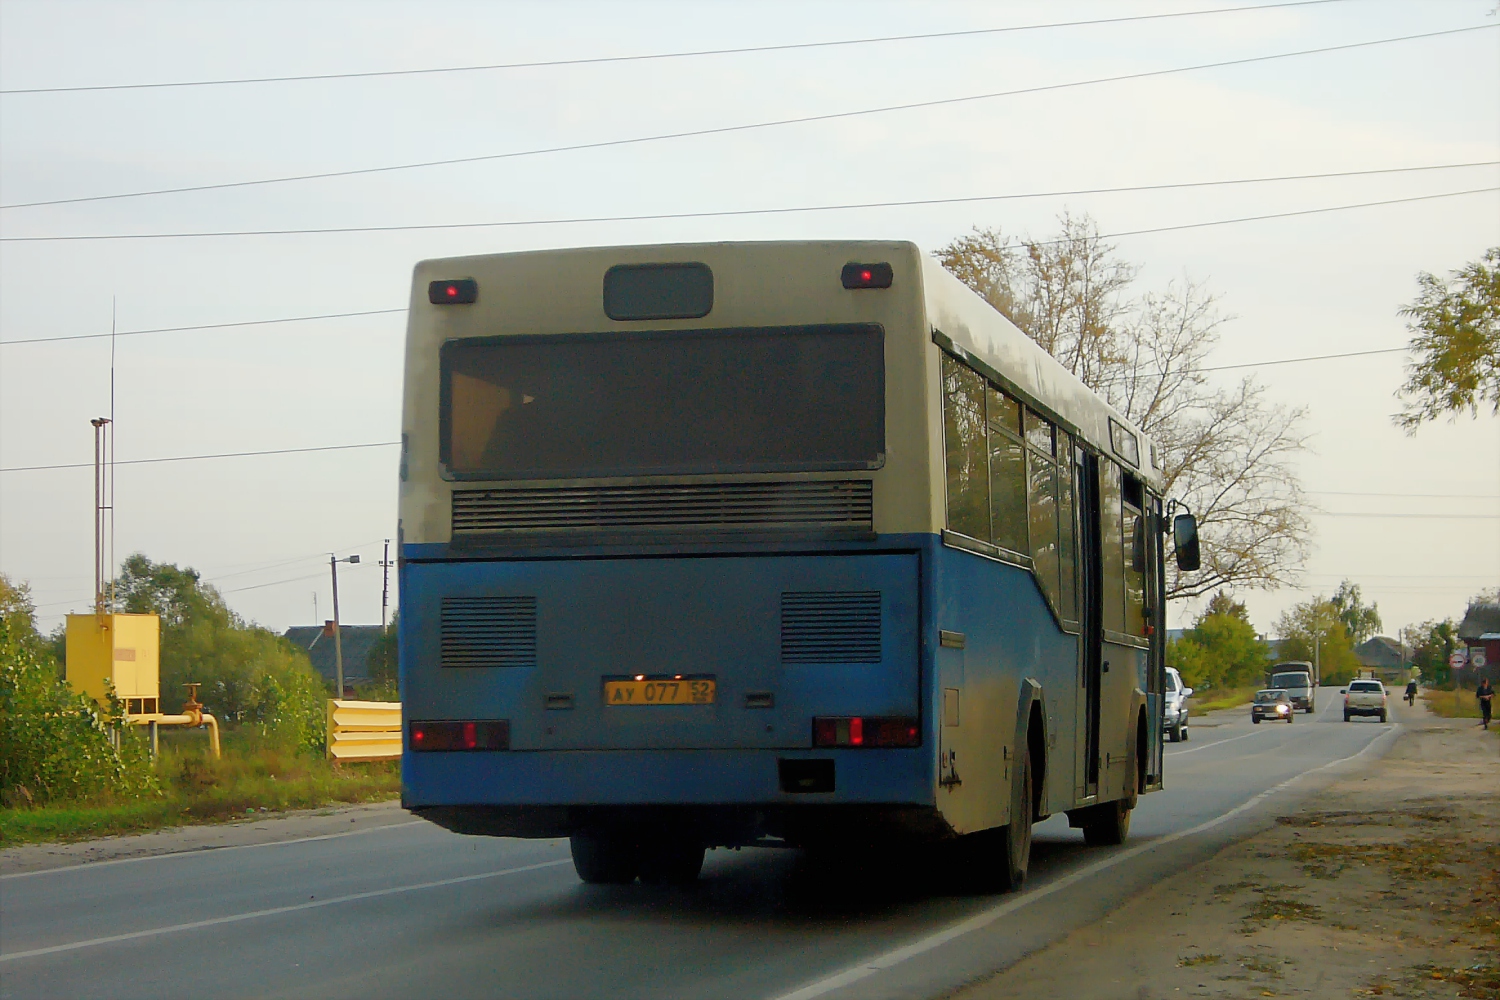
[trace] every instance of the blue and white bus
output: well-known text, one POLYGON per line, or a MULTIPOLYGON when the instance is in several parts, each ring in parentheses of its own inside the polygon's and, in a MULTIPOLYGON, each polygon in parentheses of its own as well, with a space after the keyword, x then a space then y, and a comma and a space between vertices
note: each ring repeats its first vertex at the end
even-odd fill
MULTIPOLYGON (((407 342, 400 484, 400 674, 406 726, 402 800, 416 814, 463 834, 570 838, 576 870, 585 882, 692 881, 708 847, 768 843, 820 847, 881 840, 967 846, 975 879, 1006 889, 1025 879, 1033 821, 1063 811, 1091 843, 1120 843, 1139 794, 1161 787, 1164 508, 1155 449, 1142 432, 912 243, 863 241, 695 244, 576 249, 428 260, 415 267, 407 342)), ((1196 559, 1196 532, 1185 517, 1179 560, 1196 559)))

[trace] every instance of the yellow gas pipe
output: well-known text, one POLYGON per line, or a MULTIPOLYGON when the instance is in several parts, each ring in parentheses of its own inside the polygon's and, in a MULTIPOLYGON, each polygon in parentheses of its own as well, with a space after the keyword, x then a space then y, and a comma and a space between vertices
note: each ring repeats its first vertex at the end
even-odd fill
MULTIPOLYGON (((137 725, 168 725, 194 727, 208 725, 210 748, 215 759, 221 756, 219 733, 217 720, 212 714, 202 711, 203 706, 195 699, 199 683, 185 684, 190 690, 181 714, 171 715, 156 713, 128 716, 128 722, 137 725)), ((154 756, 156 750, 154 734, 152 750, 154 756)))

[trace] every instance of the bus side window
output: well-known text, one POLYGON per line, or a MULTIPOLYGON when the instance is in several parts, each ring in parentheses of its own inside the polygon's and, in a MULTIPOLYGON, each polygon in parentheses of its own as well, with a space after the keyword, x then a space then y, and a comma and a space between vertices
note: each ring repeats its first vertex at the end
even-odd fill
POLYGON ((1145 545, 1146 524, 1143 516, 1144 500, 1140 481, 1128 473, 1124 478, 1122 494, 1121 518, 1124 531, 1122 559, 1124 569, 1125 631, 1132 636, 1143 636, 1145 632, 1145 545))
POLYGON ((991 538, 988 458, 985 429, 985 383, 982 377, 945 353, 942 359, 944 433, 945 439, 947 483, 947 522, 951 530, 986 542, 991 538))
POLYGON ((1020 554, 1029 553, 1025 459, 1020 430, 1020 404, 991 386, 987 392, 990 466, 992 539, 995 544, 1020 554))
POLYGON ((1072 459, 1073 447, 1071 436, 1059 430, 1058 454, 1063 459, 1058 471, 1059 570, 1061 593, 1059 611, 1061 619, 1070 624, 1077 624, 1076 530, 1077 526, 1074 505, 1074 488, 1072 459))
POLYGON ((1028 491, 1031 549, 1036 574, 1051 605, 1060 612, 1058 532, 1058 471, 1053 455, 1054 429, 1050 422, 1027 410, 1025 414, 1025 435, 1027 443, 1028 491))
POLYGON ((1114 461, 1100 458, 1100 538, 1102 579, 1101 592, 1103 627, 1118 632, 1125 632, 1125 595, 1126 537, 1122 519, 1123 505, 1121 468, 1114 461))

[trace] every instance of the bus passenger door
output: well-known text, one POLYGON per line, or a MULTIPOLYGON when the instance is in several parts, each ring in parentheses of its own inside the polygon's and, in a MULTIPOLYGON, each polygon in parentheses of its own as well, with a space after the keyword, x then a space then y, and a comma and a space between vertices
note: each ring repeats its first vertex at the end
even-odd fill
POLYGON ((1145 586, 1149 631, 1147 719, 1148 735, 1147 789, 1160 790, 1163 779, 1163 713, 1164 709, 1166 620, 1165 581, 1163 558, 1163 516, 1161 499, 1148 494, 1145 531, 1146 582, 1145 586))
POLYGON ((1075 445, 1073 464, 1076 498, 1075 515, 1078 519, 1077 571, 1079 576, 1079 612, 1081 629, 1077 670, 1082 696, 1078 700, 1075 746, 1075 787, 1079 799, 1094 796, 1099 792, 1101 663, 1102 632, 1100 508, 1098 458, 1075 445))

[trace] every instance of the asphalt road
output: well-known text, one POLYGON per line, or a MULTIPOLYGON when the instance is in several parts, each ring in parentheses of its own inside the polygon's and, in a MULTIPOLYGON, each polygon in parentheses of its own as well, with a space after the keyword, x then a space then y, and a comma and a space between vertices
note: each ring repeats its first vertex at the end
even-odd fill
POLYGON ((1166 791, 1142 798, 1126 845, 1093 850, 1058 816, 1037 827, 1030 880, 1023 892, 1004 896, 967 895, 941 872, 907 858, 883 859, 837 872, 812 868, 796 851, 711 851, 699 884, 688 888, 586 887, 574 876, 565 842, 463 838, 419 822, 309 841, 180 854, 8 876, 0 880, 0 998, 45 997, 601 997, 930 998, 1003 966, 1109 911, 1129 895, 1268 822, 1328 778, 1383 751, 1397 727, 1368 719, 1342 724, 1337 689, 1322 690, 1316 715, 1251 727, 1247 710, 1202 719, 1187 743, 1167 744, 1166 791))

